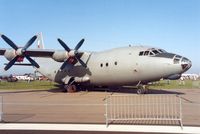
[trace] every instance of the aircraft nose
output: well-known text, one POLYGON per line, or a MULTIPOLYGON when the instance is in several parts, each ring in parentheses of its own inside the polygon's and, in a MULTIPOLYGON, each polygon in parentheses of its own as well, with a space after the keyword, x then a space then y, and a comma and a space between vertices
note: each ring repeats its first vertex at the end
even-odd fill
POLYGON ((192 63, 189 59, 188 59, 184 57, 181 59, 181 66, 184 72, 185 71, 187 71, 190 67, 191 69, 192 63))

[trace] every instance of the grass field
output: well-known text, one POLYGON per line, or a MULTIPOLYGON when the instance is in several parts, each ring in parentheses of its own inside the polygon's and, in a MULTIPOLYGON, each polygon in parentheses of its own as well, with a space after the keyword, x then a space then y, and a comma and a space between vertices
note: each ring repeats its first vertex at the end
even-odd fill
MULTIPOLYGON (((56 83, 49 81, 32 81, 29 83, 25 81, 12 82, 8 82, 2 81, 0 83, 0 90, 3 89, 10 89, 8 90, 15 89, 50 89, 57 88, 56 83)), ((160 80, 162 81, 152 83, 149 87, 151 89, 188 89, 199 88, 200 90, 200 80, 195 81, 189 80, 184 81, 184 83, 180 83, 180 81, 178 80, 169 81, 165 80, 160 80)))
POLYGON ((2 81, 1 83, 0 81, 0 89, 10 89, 8 90, 13 89, 52 89, 57 87, 55 85, 56 83, 49 81, 32 81, 28 83, 27 81, 10 82, 8 82, 2 81))
POLYGON ((154 82, 154 83, 150 85, 150 88, 157 89, 192 89, 196 88, 195 89, 199 88, 200 90, 200 80, 192 81, 194 80, 187 80, 180 82, 180 80, 172 80, 170 81, 166 80, 162 80, 158 82, 154 82))

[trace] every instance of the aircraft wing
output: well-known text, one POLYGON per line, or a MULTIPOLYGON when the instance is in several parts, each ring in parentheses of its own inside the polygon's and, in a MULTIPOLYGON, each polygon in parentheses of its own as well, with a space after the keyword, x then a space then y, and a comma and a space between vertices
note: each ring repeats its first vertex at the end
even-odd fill
MULTIPOLYGON (((33 57, 48 57, 52 58, 53 55, 56 50, 50 49, 28 49, 30 50, 26 50, 26 52, 25 52, 28 56, 33 57)), ((4 55, 4 52, 5 54, 6 49, 0 49, 0 55, 4 55)), ((78 56, 82 56, 84 52, 80 52, 79 51, 78 56)))
POLYGON ((53 53, 54 55, 55 50, 41 49, 36 49, 34 50, 26 50, 26 54, 32 57, 52 57, 53 53))
MULTIPOLYGON (((29 49, 31 50, 26 50, 26 54, 32 57, 52 57, 52 56, 55 51, 55 50, 41 49, 31 49, 33 50, 29 49)), ((0 55, 4 55, 4 54, 6 50, 7 49, 0 49, 0 55)))

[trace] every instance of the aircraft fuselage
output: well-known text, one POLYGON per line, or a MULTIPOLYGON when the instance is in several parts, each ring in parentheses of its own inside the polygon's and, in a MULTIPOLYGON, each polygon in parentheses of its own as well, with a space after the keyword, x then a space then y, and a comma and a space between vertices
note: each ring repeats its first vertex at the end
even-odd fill
POLYGON ((36 62, 37 61, 41 67, 37 70, 52 80, 59 83, 69 84, 71 78, 87 78, 88 82, 79 82, 82 84, 86 83, 91 85, 104 86, 114 86, 119 85, 123 86, 128 85, 135 85, 139 83, 146 83, 159 80, 163 78, 177 77, 191 67, 191 61, 181 56, 174 54, 165 52, 161 52, 157 50, 160 53, 155 54, 151 51, 155 51, 154 49, 145 47, 135 47, 129 46, 131 47, 126 47, 113 49, 101 52, 84 53, 81 58, 87 65, 86 69, 77 62, 75 65, 69 64, 62 70, 60 70, 61 63, 57 62, 52 59, 46 58, 36 58, 36 62), (146 52, 147 50, 149 54, 145 54, 141 55, 141 52, 146 52))

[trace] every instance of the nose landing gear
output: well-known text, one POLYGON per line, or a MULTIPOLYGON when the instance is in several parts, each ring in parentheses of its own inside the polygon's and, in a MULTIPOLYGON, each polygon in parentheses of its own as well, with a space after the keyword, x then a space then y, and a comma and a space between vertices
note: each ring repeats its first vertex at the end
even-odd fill
POLYGON ((136 88, 138 88, 137 93, 138 94, 147 94, 148 93, 148 89, 146 85, 140 85, 136 88))

